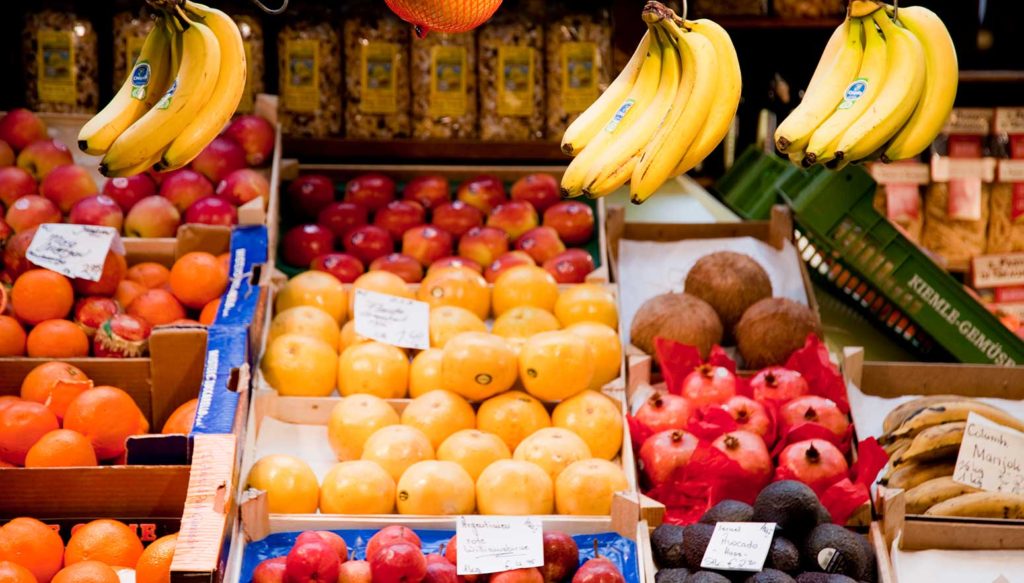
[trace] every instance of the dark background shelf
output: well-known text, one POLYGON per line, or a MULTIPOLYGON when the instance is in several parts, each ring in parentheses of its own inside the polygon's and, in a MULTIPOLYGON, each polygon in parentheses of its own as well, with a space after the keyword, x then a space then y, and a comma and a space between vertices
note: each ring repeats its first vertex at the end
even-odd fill
POLYGON ((322 162, 342 160, 349 162, 394 162, 411 163, 420 162, 518 164, 523 165, 567 165, 571 159, 561 152, 558 142, 541 141, 533 142, 488 142, 476 140, 398 140, 378 141, 335 138, 293 138, 285 138, 284 155, 311 162, 322 162))

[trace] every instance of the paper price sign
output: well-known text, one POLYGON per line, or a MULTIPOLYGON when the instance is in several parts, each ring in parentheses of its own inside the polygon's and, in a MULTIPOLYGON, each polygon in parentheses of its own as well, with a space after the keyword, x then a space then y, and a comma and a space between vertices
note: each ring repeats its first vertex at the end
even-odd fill
POLYGON ((427 303, 361 289, 356 289, 355 293, 354 312, 355 330, 357 334, 377 341, 405 348, 424 349, 429 348, 429 307, 427 303))
POLYGON ((543 566, 543 530, 540 521, 532 517, 458 516, 456 524, 457 546, 457 575, 472 575, 494 573, 508 570, 543 566))
POLYGON ((775 531, 776 523, 754 523, 720 522, 716 525, 701 563, 701 568, 721 570, 758 572, 762 570, 768 554, 775 531))
POLYGON ((116 230, 110 227, 67 224, 48 224, 40 225, 26 253, 27 259, 39 266, 56 272, 68 277, 96 281, 101 279, 103 267, 108 252, 112 247, 116 253, 124 254, 124 249, 116 230))
POLYGON ((983 416, 973 412, 969 414, 953 475, 953 481, 987 491, 1017 494, 1024 494, 1024 434, 991 421, 983 416))

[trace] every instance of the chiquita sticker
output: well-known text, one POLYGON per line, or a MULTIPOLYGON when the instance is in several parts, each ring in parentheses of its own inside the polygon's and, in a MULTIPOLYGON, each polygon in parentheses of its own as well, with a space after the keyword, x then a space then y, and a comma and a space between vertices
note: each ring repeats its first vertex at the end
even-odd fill
POLYGON ((843 100, 838 107, 840 110, 852 108, 858 99, 859 100, 867 90, 868 86, 868 80, 864 78, 859 78, 851 82, 844 93, 843 100))

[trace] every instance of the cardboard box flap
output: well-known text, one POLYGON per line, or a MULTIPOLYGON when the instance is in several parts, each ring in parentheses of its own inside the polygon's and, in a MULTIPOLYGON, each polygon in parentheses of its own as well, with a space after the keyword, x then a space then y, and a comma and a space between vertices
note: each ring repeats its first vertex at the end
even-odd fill
POLYGON ((176 327, 158 328, 150 338, 151 361, 152 395, 152 422, 151 431, 158 432, 172 412, 182 404, 189 400, 197 397, 197 388, 203 380, 203 370, 208 341, 207 329, 196 326, 176 327))
POLYGON ((247 395, 250 382, 248 366, 248 341, 244 328, 214 326, 209 329, 208 349, 205 354, 205 365, 201 375, 201 386, 196 418, 193 428, 193 435, 204 434, 231 434, 241 429, 246 408, 239 406, 243 396, 247 395))
POLYGON ((179 535, 171 568, 172 580, 212 580, 215 572, 223 573, 226 555, 221 552, 229 547, 228 536, 230 519, 234 512, 233 500, 237 440, 234 435, 200 435, 195 437, 193 457, 193 467, 182 516, 182 528, 179 535))

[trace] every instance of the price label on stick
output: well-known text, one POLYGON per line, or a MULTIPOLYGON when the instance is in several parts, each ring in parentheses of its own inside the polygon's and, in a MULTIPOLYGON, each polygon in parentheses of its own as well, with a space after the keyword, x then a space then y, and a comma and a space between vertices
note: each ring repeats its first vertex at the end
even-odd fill
POLYGON ((101 279, 104 263, 108 253, 112 248, 116 253, 124 254, 124 248, 117 231, 110 227, 68 224, 53 224, 47 223, 39 226, 26 253, 26 258, 37 265, 69 277, 97 281, 101 279))
POLYGON ((457 557, 457 575, 472 575, 494 573, 509 570, 543 566, 543 530, 540 521, 533 517, 493 516, 459 516, 456 523, 457 557))
POLYGON ((429 307, 427 303, 361 289, 356 289, 353 318, 356 334, 381 342, 405 348, 420 349, 429 349, 429 307))
POLYGON ((720 522, 716 525, 702 560, 700 568, 720 570, 757 572, 762 570, 769 551, 776 527, 776 523, 754 523, 720 522))
POLYGON ((1024 434, 996 423, 981 415, 971 412, 968 417, 954 471, 953 480, 959 483, 975 487, 985 491, 1015 494, 1024 494, 1024 434))

